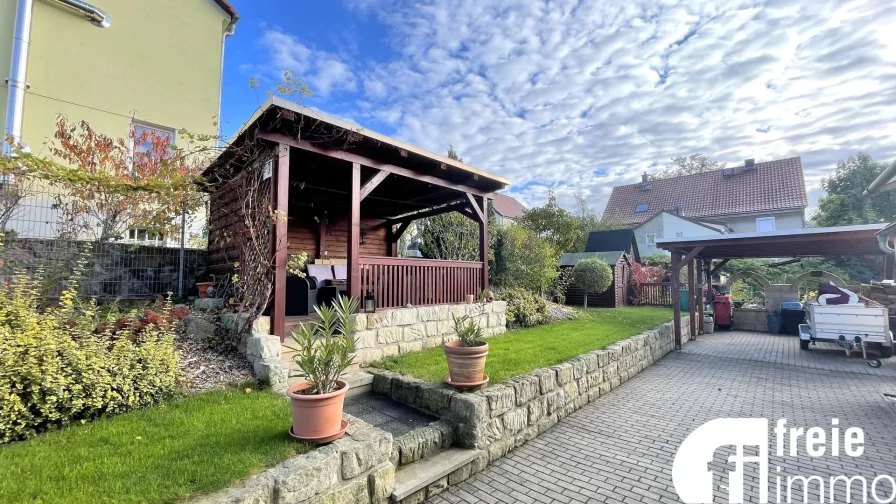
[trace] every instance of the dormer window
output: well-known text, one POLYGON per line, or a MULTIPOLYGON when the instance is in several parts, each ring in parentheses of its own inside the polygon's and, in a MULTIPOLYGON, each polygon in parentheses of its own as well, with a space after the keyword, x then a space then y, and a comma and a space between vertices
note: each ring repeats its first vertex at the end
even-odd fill
POLYGON ((641 203, 636 206, 635 213, 643 213, 648 211, 649 205, 648 203, 641 203))

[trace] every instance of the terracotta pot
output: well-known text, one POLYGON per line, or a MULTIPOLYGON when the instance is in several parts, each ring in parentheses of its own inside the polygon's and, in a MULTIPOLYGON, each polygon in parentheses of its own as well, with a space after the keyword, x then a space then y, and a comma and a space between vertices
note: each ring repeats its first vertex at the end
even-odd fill
POLYGON ((466 304, 472 304, 474 301, 474 295, 470 294, 468 294, 465 296, 466 304))
POLYGON ((208 289, 216 284, 213 282, 196 282, 196 286, 199 292, 199 296, 202 298, 208 298, 208 289))
POLYGON ((488 352, 488 343, 483 343, 482 345, 473 347, 463 347, 459 341, 452 341, 444 345, 444 350, 449 370, 449 376, 451 384, 470 384, 482 382, 486 363, 486 359, 488 352))
POLYGON ((287 394, 291 401, 292 425, 292 432, 296 437, 309 440, 329 438, 339 433, 342 426, 342 417, 345 395, 348 389, 346 383, 342 381, 337 381, 337 390, 326 394, 307 395, 298 393, 310 387, 310 382, 299 382, 288 389, 287 394))

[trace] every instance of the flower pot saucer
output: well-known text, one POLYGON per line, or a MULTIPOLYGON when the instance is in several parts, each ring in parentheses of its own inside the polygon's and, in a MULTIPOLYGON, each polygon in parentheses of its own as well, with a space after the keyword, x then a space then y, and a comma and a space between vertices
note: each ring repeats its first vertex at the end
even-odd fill
POLYGON ((339 439, 344 436, 348 426, 348 420, 342 420, 340 429, 337 433, 327 436, 315 438, 309 438, 297 436, 293 433, 292 424, 289 428, 289 435, 293 438, 297 440, 318 444, 325 444, 339 439))
POLYGON ((455 388, 460 389, 470 389, 480 387, 486 385, 489 381, 489 376, 484 374, 483 379, 478 381, 461 383, 459 382, 451 382, 450 375, 444 379, 445 383, 455 388))

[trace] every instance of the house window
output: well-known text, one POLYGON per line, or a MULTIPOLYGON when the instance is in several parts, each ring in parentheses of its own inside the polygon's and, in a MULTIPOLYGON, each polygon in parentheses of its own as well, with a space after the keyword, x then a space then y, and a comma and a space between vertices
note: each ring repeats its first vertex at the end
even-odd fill
POLYGON ((756 218, 756 228, 757 232, 772 232, 776 230, 774 217, 765 217, 761 218, 756 218))
POLYGON ((637 213, 643 213, 648 211, 649 205, 648 203, 637 204, 635 211, 637 213))
POLYGON ((145 229, 134 228, 128 230, 128 240, 135 242, 159 242, 163 241, 163 236, 158 233, 151 233, 145 229))
POLYGON ((645 241, 646 245, 650 246, 654 246, 655 245, 656 233, 647 233, 645 236, 645 241))
MULTIPOLYGON (((156 125, 151 125, 144 123, 134 122, 133 127, 133 137, 131 141, 132 156, 152 151, 154 136, 165 141, 170 145, 174 145, 176 140, 176 131, 172 129, 156 125)), ((169 146, 169 154, 173 151, 169 146)))

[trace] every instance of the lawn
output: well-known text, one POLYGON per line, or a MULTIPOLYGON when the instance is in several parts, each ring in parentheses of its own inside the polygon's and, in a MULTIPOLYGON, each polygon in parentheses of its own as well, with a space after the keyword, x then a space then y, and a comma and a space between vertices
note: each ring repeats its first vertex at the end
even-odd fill
MULTIPOLYGON (((603 348, 611 344, 672 320, 672 310, 665 308, 641 307, 625 307, 612 309, 597 308, 579 309, 579 319, 530 328, 515 330, 488 339, 489 352, 485 371, 493 384, 538 368, 554 365, 590 351, 603 348)), ((439 347, 387 359, 377 364, 378 367, 417 377, 429 381, 440 381, 446 377, 448 371, 442 348, 439 347)))
POLYGON ((0 503, 161 503, 178 502, 189 496, 214 491, 296 454, 310 450, 311 446, 291 439, 286 433, 291 421, 288 401, 270 392, 233 388, 188 396, 154 407, 43 435, 37 438, 0 447, 0 503))

